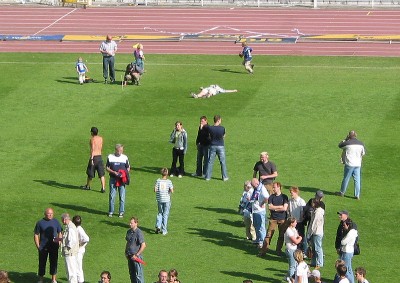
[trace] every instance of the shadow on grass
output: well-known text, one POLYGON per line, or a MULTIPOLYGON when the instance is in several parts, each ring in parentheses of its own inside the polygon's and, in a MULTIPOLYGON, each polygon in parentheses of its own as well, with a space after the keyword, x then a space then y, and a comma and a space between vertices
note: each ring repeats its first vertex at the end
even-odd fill
POLYGON ((69 189, 76 189, 83 190, 80 187, 80 186, 73 185, 60 183, 54 180, 33 180, 33 181, 44 184, 45 185, 56 188, 69 189))
POLYGON ((226 219, 219 219, 219 222, 222 224, 228 225, 234 227, 240 227, 238 228, 243 227, 244 229, 244 225, 243 221, 239 220, 237 221, 233 221, 226 219))
MULTIPOLYGON (((306 192, 315 193, 319 190, 323 191, 324 195, 330 195, 335 196, 335 192, 331 192, 327 191, 322 188, 308 187, 299 187, 300 191, 302 192, 306 192)), ((284 189, 287 189, 287 192, 290 189, 291 185, 282 185, 283 190, 284 189)))
POLYGON ((234 209, 227 208, 211 207, 201 207, 197 206, 194 208, 198 209, 205 210, 213 212, 228 214, 232 214, 239 215, 237 211, 234 209))
POLYGON ((133 172, 137 171, 149 173, 160 175, 161 174, 160 172, 162 168, 163 167, 156 167, 144 166, 142 167, 132 167, 133 172))
MULTIPOLYGON (((79 85, 78 77, 62 77, 62 79, 59 79, 55 80, 56 82, 61 83, 66 83, 79 85)), ((104 81, 97 81, 93 79, 91 79, 93 80, 84 84, 91 83, 89 84, 96 83, 104 83, 104 81)))
POLYGON ((227 68, 223 68, 225 69, 213 69, 211 70, 216 71, 230 73, 242 74, 244 72, 238 71, 234 71, 227 68))
POLYGON ((57 207, 62 208, 68 210, 72 210, 78 212, 85 212, 87 213, 101 215, 105 216, 108 214, 104 211, 97 210, 82 206, 70 204, 60 203, 51 203, 51 205, 57 207))
POLYGON ((13 282, 17 282, 15 283, 22 282, 37 282, 38 278, 38 276, 36 273, 32 272, 24 272, 26 273, 20 272, 8 271, 9 277, 12 283, 13 282))
MULTIPOLYGON (((221 273, 235 277, 237 277, 239 278, 237 282, 242 282, 243 278, 247 279, 251 279, 254 282, 267 282, 278 283, 282 282, 282 280, 270 278, 268 276, 272 275, 270 274, 255 274, 243 272, 233 271, 221 271, 221 273)), ((282 277, 283 277, 282 273, 278 270, 274 270, 280 273, 277 276, 282 275, 282 277)), ((271 269, 270 269, 271 271, 273 270, 271 269)))

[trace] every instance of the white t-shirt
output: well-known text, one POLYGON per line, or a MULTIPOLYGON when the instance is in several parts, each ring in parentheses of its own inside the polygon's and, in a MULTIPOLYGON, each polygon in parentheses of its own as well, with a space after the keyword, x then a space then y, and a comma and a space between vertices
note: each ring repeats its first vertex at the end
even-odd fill
POLYGON ((350 283, 350 281, 346 278, 344 278, 340 280, 339 283, 350 283))
POLYGON ((298 199, 291 198, 289 201, 289 215, 292 217, 296 218, 297 222, 301 222, 303 219, 302 220, 302 215, 303 207, 306 206, 306 202, 300 197, 296 198, 298 199))
POLYGON ((310 271, 308 266, 306 262, 303 261, 299 263, 296 269, 295 278, 295 283, 308 283, 308 274, 310 271), (298 280, 298 277, 301 276, 301 281, 298 280))
POLYGON ((294 244, 291 239, 294 235, 295 239, 298 235, 299 237, 297 230, 293 227, 289 227, 286 231, 284 235, 284 239, 286 244, 286 248, 289 250, 296 250, 297 248, 297 244, 294 244))
MULTIPOLYGON (((266 209, 265 203, 267 203, 269 196, 269 194, 264 185, 260 182, 259 186, 255 191, 259 190, 259 194, 257 199, 253 200, 252 201, 252 212, 255 213, 265 213, 266 209), (263 204, 260 206, 261 202, 263 204)), ((253 194, 255 193, 254 191, 253 194)))

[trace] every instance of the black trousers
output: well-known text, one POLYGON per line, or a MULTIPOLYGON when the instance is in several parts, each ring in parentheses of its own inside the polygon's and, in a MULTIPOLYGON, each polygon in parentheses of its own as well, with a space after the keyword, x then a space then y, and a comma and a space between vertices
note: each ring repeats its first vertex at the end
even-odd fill
POLYGON ((172 158, 173 158, 170 171, 170 174, 177 175, 182 175, 182 177, 185 173, 184 166, 184 150, 173 148, 172 151, 172 158), (179 167, 177 167, 177 162, 179 159, 179 167))

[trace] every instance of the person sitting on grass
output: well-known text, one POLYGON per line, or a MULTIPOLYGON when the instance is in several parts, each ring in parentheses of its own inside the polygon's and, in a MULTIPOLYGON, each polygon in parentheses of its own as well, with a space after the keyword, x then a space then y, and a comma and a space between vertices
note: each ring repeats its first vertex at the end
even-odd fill
POLYGON ((192 93, 191 94, 192 97, 195 98, 208 98, 212 96, 214 96, 221 93, 231 93, 239 91, 235 89, 233 90, 228 90, 224 89, 217 85, 211 85, 208 87, 200 87, 200 91, 201 90, 198 94, 192 93))
POLYGON ((143 69, 134 62, 132 62, 127 65, 124 77, 123 85, 126 87, 128 79, 130 82, 131 80, 133 85, 139 85, 139 83, 141 76, 143 73, 143 69))

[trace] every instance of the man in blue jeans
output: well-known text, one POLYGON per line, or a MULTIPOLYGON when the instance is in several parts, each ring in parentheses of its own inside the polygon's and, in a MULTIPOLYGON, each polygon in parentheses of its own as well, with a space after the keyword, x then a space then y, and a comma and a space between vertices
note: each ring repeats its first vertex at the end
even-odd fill
POLYGON ((109 217, 112 217, 114 212, 114 205, 115 197, 118 190, 119 193, 119 216, 121 219, 124 215, 125 209, 125 186, 129 184, 129 178, 130 164, 127 156, 123 154, 123 145, 119 144, 116 144, 115 149, 115 153, 108 155, 106 166, 106 169, 109 174, 110 178, 109 183, 110 190, 109 199, 109 217))
POLYGON ((225 134, 225 128, 221 124, 221 117, 218 115, 214 115, 214 125, 209 127, 210 141, 209 158, 205 180, 209 181, 211 179, 214 162, 217 154, 219 159, 221 167, 221 172, 223 181, 227 181, 229 179, 227 173, 225 154, 224 140, 225 134))
POLYGON ((335 193, 340 196, 344 196, 349 182, 352 176, 354 180, 354 197, 358 200, 360 199, 361 183, 361 167, 362 159, 365 154, 364 144, 356 138, 358 134, 354 131, 350 131, 347 137, 343 141, 339 143, 339 148, 343 150, 342 157, 342 161, 344 164, 344 176, 342 181, 341 186, 340 192, 335 193))

